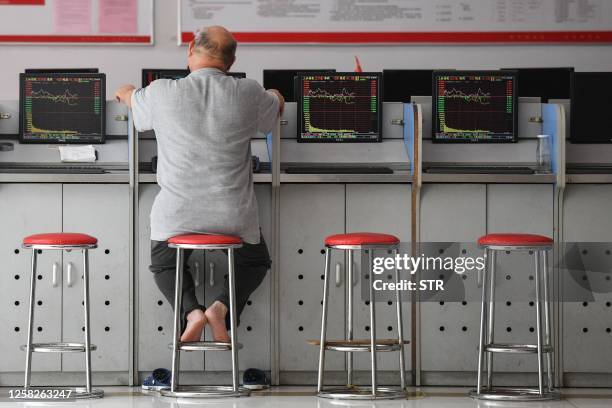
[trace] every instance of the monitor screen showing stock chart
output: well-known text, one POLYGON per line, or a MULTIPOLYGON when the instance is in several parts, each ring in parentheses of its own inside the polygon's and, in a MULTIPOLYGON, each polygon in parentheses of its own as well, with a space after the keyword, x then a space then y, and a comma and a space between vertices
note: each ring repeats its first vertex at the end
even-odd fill
POLYGON ((309 74, 301 75, 298 80, 298 89, 300 93, 298 100, 298 110, 300 118, 298 129, 298 142, 382 142, 381 100, 382 78, 382 73, 334 73, 332 74, 309 74))
POLYGON ((476 143, 505 143, 517 141, 518 120, 517 73, 512 71, 471 72, 463 71, 451 71, 447 72, 435 72, 433 76, 432 119, 432 141, 437 142, 476 143))
POLYGON ((20 142, 25 143, 104 143, 105 137, 105 74, 80 74, 56 73, 40 74, 30 73, 21 75, 20 80, 21 95, 20 102, 20 142))

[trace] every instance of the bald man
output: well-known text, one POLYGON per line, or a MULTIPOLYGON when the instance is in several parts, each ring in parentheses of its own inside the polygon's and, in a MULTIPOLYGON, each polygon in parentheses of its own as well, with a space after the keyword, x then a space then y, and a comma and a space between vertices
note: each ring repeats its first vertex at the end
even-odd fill
MULTIPOLYGON (((198 31, 188 50, 188 63, 191 73, 186 78, 177 80, 160 79, 141 89, 128 85, 120 87, 115 94, 116 99, 132 108, 134 123, 138 131, 155 130, 158 146, 157 180, 160 188, 151 212, 151 270, 157 285, 170 304, 174 303, 176 251, 167 247, 167 239, 173 236, 191 233, 240 235, 245 245, 235 253, 237 315, 241 313, 250 295, 261 283, 271 264, 267 247, 261 235, 252 173, 250 140, 260 132, 267 133, 272 129, 284 105, 284 98, 276 90, 266 91, 254 80, 232 78, 226 74, 234 63, 237 44, 232 35, 222 27, 209 27, 198 31)), ((210 326, 214 341, 229 342, 229 296, 227 280, 219 297, 206 309, 196 298, 193 280, 188 268, 187 261, 191 251, 185 251, 183 286, 183 319, 181 342, 200 341, 205 326, 210 326)))

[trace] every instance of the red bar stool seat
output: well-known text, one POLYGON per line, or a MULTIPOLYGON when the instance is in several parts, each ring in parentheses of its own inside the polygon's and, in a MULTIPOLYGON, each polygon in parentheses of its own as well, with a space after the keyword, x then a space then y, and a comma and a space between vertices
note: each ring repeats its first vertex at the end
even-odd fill
POLYGON ((515 401, 538 401, 558 399, 560 395, 554 388, 552 333, 552 319, 549 301, 550 291, 548 254, 553 248, 554 240, 547 236, 532 234, 510 233, 494 233, 483 236, 478 239, 479 246, 484 249, 485 265, 483 272, 482 285, 477 383, 477 388, 469 394, 472 398, 484 400, 515 401), (533 344, 501 343, 495 341, 495 303, 497 253, 522 252, 528 251, 535 257, 535 284, 536 340, 533 344), (536 354, 538 365, 538 388, 494 387, 492 379, 493 373, 493 357, 495 353, 517 353, 536 354), (483 369, 486 373, 486 384, 483 378, 483 369), (544 370, 548 376, 544 381, 544 370))
POLYGON ((65 388, 71 390, 71 397, 79 399, 94 398, 101 398, 104 394, 103 390, 92 388, 91 379, 91 351, 96 350, 96 346, 90 343, 90 306, 89 283, 89 250, 97 248, 98 240, 94 237, 81 233, 74 233, 61 232, 57 233, 47 233, 31 235, 24 238, 22 244, 23 249, 32 249, 29 304, 29 312, 27 344, 21 348, 26 352, 25 380, 24 389, 31 389, 31 371, 32 353, 59 353, 80 352, 85 353, 85 365, 86 383, 85 387, 77 387, 65 388), (37 257, 40 250, 81 250, 83 255, 83 283, 84 343, 61 342, 47 343, 33 343, 33 330, 35 301, 36 295, 37 257))
POLYGON ((223 235, 195 234, 191 234, 189 235, 184 235, 173 237, 168 240, 168 244, 186 246, 192 245, 196 246, 221 245, 242 245, 242 240, 238 237, 223 235))
POLYGON ((511 247, 520 246, 551 246, 554 242, 552 238, 546 236, 533 234, 505 233, 492 233, 479 238, 478 245, 482 247, 487 246, 513 246, 511 247))
POLYGON ((325 245, 331 247, 341 247, 349 246, 353 247, 370 246, 379 246, 398 245, 400 242, 399 238, 388 234, 364 232, 357 232, 355 233, 339 234, 328 236, 325 240, 325 245))
POLYGON ((167 240, 168 247, 177 249, 176 267, 172 356, 171 384, 169 389, 160 390, 161 396, 179 398, 200 398, 245 397, 250 395, 250 390, 240 386, 239 377, 238 350, 240 346, 237 339, 237 327, 234 258, 234 250, 241 247, 243 243, 241 238, 227 235, 199 234, 188 234, 173 237, 167 240), (181 333, 180 322, 181 322, 182 290, 184 251, 188 250, 226 250, 228 258, 228 271, 230 330, 230 343, 209 341, 187 342, 180 342, 181 333), (230 351, 232 362, 232 386, 199 385, 179 386, 180 351, 230 351))
POLYGON ((98 241, 96 238, 86 234, 78 233, 71 233, 63 232, 61 233, 48 233, 31 235, 23 239, 23 246, 26 248, 31 248, 35 246, 53 247, 60 246, 64 247, 69 246, 67 247, 96 246, 98 241))
MULTIPOLYGON (((404 349, 401 297, 399 289, 395 293, 397 324, 397 339, 377 339, 376 328, 375 299, 373 285, 369 284, 373 279, 368 280, 369 292, 369 299, 368 303, 370 315, 370 339, 353 339, 353 276, 354 268, 353 261, 354 251, 368 251, 368 263, 367 268, 371 277, 375 250, 386 253, 390 252, 396 256, 400 240, 395 236, 387 234, 367 232, 358 232, 354 233, 340 234, 328 236, 324 241, 326 247, 325 254, 325 266, 320 339, 307 342, 319 347, 319 357, 317 391, 318 397, 342 400, 370 400, 406 398, 406 391, 404 349), (346 309, 346 334, 343 340, 327 340, 327 317, 329 305, 330 260, 332 250, 341 250, 347 252, 347 276, 345 280, 347 284, 346 309), (346 370, 347 378, 345 387, 323 387, 325 364, 325 354, 327 350, 346 353, 346 370), (399 371, 400 387, 381 387, 377 381, 377 352, 399 352, 399 371), (353 381, 353 352, 369 352, 371 367, 371 386, 356 386, 353 381)), ((400 281, 398 269, 395 273, 396 283, 400 281)))

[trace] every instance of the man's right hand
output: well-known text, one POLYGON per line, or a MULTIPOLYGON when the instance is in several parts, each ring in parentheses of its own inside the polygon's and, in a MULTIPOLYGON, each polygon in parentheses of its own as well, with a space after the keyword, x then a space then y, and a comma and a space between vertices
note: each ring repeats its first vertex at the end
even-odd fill
POLYGON ((279 100, 279 116, 281 116, 283 114, 284 110, 285 100, 283 96, 278 90, 274 89, 271 89, 267 91, 274 93, 277 97, 279 100))

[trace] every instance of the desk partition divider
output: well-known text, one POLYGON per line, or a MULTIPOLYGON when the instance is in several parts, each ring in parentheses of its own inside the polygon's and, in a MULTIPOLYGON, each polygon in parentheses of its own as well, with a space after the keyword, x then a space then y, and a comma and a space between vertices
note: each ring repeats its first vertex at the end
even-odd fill
MULTIPOLYGON (((564 106, 560 104, 542 104, 543 133, 551 137, 552 172, 556 175, 554 202, 554 241, 560 244, 564 242, 563 227, 563 212, 564 194, 566 183, 566 119, 564 106)), ((555 384, 559 387, 563 386, 563 315, 563 308, 560 301, 555 301, 552 306, 554 327, 553 338, 553 346, 555 350, 554 364, 555 368, 555 384)), ((563 275, 560 270, 562 259, 561 251, 557 249, 553 254, 554 266, 552 287, 553 293, 553 299, 561 299, 560 295, 563 287, 563 275), (554 277, 558 277, 555 282, 554 277)))

